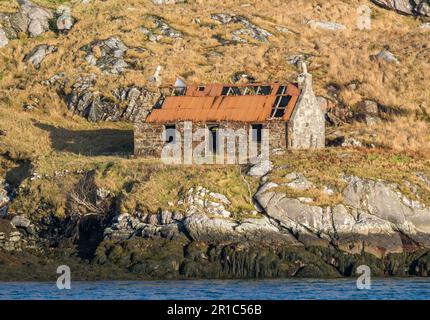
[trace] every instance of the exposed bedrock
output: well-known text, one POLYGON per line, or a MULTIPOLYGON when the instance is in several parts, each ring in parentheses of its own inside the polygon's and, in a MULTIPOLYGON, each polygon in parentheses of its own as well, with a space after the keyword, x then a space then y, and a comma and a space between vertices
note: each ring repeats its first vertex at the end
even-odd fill
MULTIPOLYGON (((7 217, 3 219, 0 234, 0 260, 13 253, 38 252, 50 252, 51 261, 65 259, 66 252, 87 262, 86 268, 99 272, 108 278, 136 277, 141 278, 194 278, 329 277, 354 276, 359 265, 368 265, 375 276, 405 276, 409 275, 428 276, 430 271, 429 209, 422 202, 410 200, 399 191, 396 184, 359 178, 352 176, 344 176, 345 186, 341 191, 343 202, 330 206, 316 206, 306 198, 290 198, 267 176, 254 197, 260 213, 251 213, 246 217, 237 220, 231 211, 229 198, 199 186, 190 190, 199 190, 199 198, 192 192, 186 193, 185 199, 179 201, 177 211, 161 210, 157 213, 134 212, 130 213, 117 213, 118 200, 110 192, 93 185, 94 203, 86 206, 98 212, 75 212, 64 218, 47 215, 41 219, 32 221, 23 216, 7 217)), ((288 187, 303 190, 317 187, 301 173, 289 173, 288 187)), ((332 194, 333 190, 324 187, 325 192, 332 194)))
POLYGON ((411 251, 420 248, 430 248, 430 210, 420 202, 410 200, 398 191, 396 185, 380 181, 365 180, 357 177, 345 177, 348 186, 342 191, 343 203, 330 207, 322 207, 304 203, 297 199, 288 198, 285 194, 273 190, 276 185, 272 183, 264 184, 257 193, 255 198, 269 217, 279 222, 282 227, 287 229, 306 245, 322 245, 329 243, 344 251, 352 253, 359 253, 363 251, 382 257, 389 253, 399 253, 411 251))
POLYGON ((397 11, 397 12, 408 15, 415 15, 430 16, 430 2, 427 0, 371 0, 375 3, 386 8, 397 11))

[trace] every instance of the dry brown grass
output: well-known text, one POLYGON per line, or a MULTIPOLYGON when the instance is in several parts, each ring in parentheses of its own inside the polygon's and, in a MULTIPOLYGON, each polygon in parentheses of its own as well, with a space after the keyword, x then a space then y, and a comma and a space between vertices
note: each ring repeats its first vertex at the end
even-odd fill
MULTIPOLYGON (((50 32, 33 40, 23 36, 0 51, 0 104, 3 108, 7 106, 15 113, 21 112, 21 105, 38 99, 41 110, 35 112, 56 120, 62 118, 71 119, 64 103, 53 89, 46 88, 40 82, 59 72, 64 72, 72 79, 83 73, 98 73, 98 88, 107 95, 113 87, 132 84, 148 86, 147 79, 154 71, 157 65, 162 65, 164 85, 172 83, 176 74, 185 75, 191 82, 228 82, 231 75, 236 71, 245 71, 264 81, 294 80, 298 71, 286 62, 288 54, 303 53, 314 55, 310 68, 314 74, 316 90, 320 95, 326 95, 326 87, 330 82, 344 85, 356 80, 361 84, 356 91, 344 91, 341 96, 347 107, 354 107, 361 99, 373 99, 382 104, 415 112, 419 107, 430 112, 430 62, 429 32, 418 29, 420 22, 377 7, 364 0, 343 1, 339 0, 248 1, 246 6, 239 0, 214 1, 189 0, 187 4, 156 6, 149 0, 111 1, 94 1, 89 5, 68 1, 61 1, 72 6, 74 15, 79 21, 71 32, 65 36, 50 32), (137 69, 120 76, 102 75, 98 69, 87 64, 79 48, 95 39, 104 39, 114 35, 118 36, 130 47, 147 48, 146 54, 130 50, 128 58, 137 60, 137 69), (263 43, 250 39, 248 44, 221 46, 211 37, 217 34, 229 39, 231 31, 241 26, 236 24, 220 25, 209 17, 211 13, 227 12, 243 15, 256 24, 273 33, 269 43, 263 43), (138 28, 143 25, 150 26, 149 20, 144 18, 149 14, 163 17, 171 26, 185 33, 184 39, 176 41, 165 39, 159 43, 150 43, 138 28), (22 62, 24 55, 40 42, 59 46, 59 51, 46 59, 40 70, 35 70, 22 62), (357 7, 364 4, 370 5, 373 11, 372 20, 372 31, 356 29, 357 7), (338 32, 315 30, 303 24, 307 18, 341 23, 347 26, 347 30, 338 32), (369 56, 381 50, 386 45, 402 62, 398 66, 370 61, 369 56), (295 33, 283 34, 275 29, 276 25, 286 26, 295 33), (213 50, 221 53, 222 57, 205 58, 205 54, 213 50), (192 22, 199 17, 201 25, 192 22)), ((385 139, 384 144, 388 147, 414 149, 429 148, 427 127, 422 123, 408 133, 409 143, 395 144, 396 139, 385 139)), ((0 1, 0 11, 14 11, 17 7, 15 1, 0 1)), ((35 0, 39 4, 55 9, 60 1, 35 0)), ((410 123, 414 119, 406 119, 376 128, 379 132, 403 122, 410 123)))
MULTIPOLYGON (((405 110, 407 115, 390 116, 389 121, 370 126, 357 122, 337 129, 351 136, 360 137, 388 150, 328 151, 317 153, 292 153, 277 162, 290 164, 291 170, 304 171, 317 183, 329 184, 342 188, 337 174, 344 171, 366 177, 382 178, 399 182, 407 178, 419 184, 424 195, 425 187, 417 181, 414 172, 420 170, 429 173, 428 154, 430 147, 429 135, 430 93, 430 42, 429 31, 417 29, 421 21, 376 7, 366 0, 294 0, 249 0, 246 7, 242 0, 189 0, 187 4, 156 6, 149 0, 95 0, 88 6, 75 1, 34 0, 34 2, 55 9, 60 1, 70 5, 78 22, 68 35, 57 35, 51 31, 33 40, 22 35, 0 51, 0 129, 6 131, 7 135, 0 137, 0 154, 7 152, 15 158, 31 158, 35 171, 52 176, 57 170, 98 170, 99 183, 119 193, 124 189, 125 183, 145 178, 147 171, 154 166, 160 171, 144 184, 139 184, 124 196, 124 211, 140 205, 152 210, 177 198, 179 189, 188 187, 192 184, 206 184, 217 191, 227 192, 236 201, 234 205, 238 211, 248 206, 244 196, 247 192, 236 168, 159 168, 151 160, 102 155, 104 151, 118 148, 121 152, 129 142, 130 124, 116 123, 90 123, 70 113, 54 88, 45 87, 41 82, 60 72, 64 72, 72 80, 82 74, 95 73, 98 77, 97 89, 108 96, 113 88, 126 85, 151 86, 147 81, 158 65, 163 66, 162 76, 165 85, 172 83, 176 74, 184 75, 190 82, 227 82, 235 71, 245 71, 261 81, 295 80, 298 70, 286 62, 290 54, 308 54, 314 56, 310 61, 310 70, 314 75, 316 92, 327 97, 327 84, 335 83, 343 88, 352 81, 360 83, 356 90, 344 89, 339 96, 347 108, 354 109, 362 99, 373 99, 393 110, 405 110), (136 61, 136 69, 119 76, 105 75, 85 62, 80 48, 95 39, 105 39, 111 36, 119 36, 129 48, 146 48, 147 52, 142 53, 131 49, 126 58, 136 61), (230 33, 242 25, 221 25, 210 18, 211 14, 225 12, 243 15, 257 25, 273 33, 268 44, 251 39, 245 44, 222 46, 211 36, 218 35, 230 40, 230 33), (143 25, 151 27, 145 16, 150 14, 162 17, 173 27, 186 34, 182 40, 174 41, 165 39, 159 43, 150 43, 138 28, 143 25), (39 71, 26 66, 22 60, 33 47, 42 42, 58 46, 60 51, 47 57, 39 71), (372 30, 363 32, 355 28, 356 8, 364 3, 373 9, 372 30), (316 30, 304 25, 307 19, 334 21, 346 25, 348 29, 338 32, 316 30), (370 61, 369 56, 378 53, 385 45, 401 60, 399 65, 370 61), (38 100, 37 108, 25 112, 21 105, 38 100), (275 30, 277 25, 285 26, 294 32, 285 34, 275 30), (217 50, 222 56, 206 58, 206 53, 217 50), (114 137, 105 130, 118 130, 118 136, 114 137), (175 171, 175 179, 168 181, 171 170, 175 171), (200 26, 194 22, 195 17, 201 20, 200 26)), ((43 199, 50 203, 60 214, 64 211, 65 195, 63 191, 71 188, 75 182, 76 176, 59 182, 43 179, 28 183, 31 190, 30 196, 15 203, 26 210, 34 210, 34 204, 43 199)), ((17 8, 16 1, 0 1, 0 11, 14 12, 17 8)), ((339 201, 338 197, 330 198, 314 194, 321 204, 339 201)), ((7 161, 0 160, 2 175, 14 165, 7 161)))

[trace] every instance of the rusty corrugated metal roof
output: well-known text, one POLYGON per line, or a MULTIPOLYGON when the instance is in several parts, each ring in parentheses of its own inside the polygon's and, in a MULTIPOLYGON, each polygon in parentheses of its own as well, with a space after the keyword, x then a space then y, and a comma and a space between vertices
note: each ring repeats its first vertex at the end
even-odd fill
POLYGON ((226 121, 251 122, 262 122, 270 119, 275 101, 279 96, 290 96, 291 98, 281 119, 288 121, 293 111, 301 91, 293 84, 285 84, 273 83, 271 84, 224 85, 220 84, 213 84, 201 86, 193 85, 187 87, 184 95, 178 96, 167 96, 160 109, 153 109, 145 121, 151 123, 166 123, 180 121, 207 122, 226 121), (247 87, 253 89, 259 87, 271 87, 271 94, 263 95, 254 94, 238 95, 223 95, 223 89, 227 87, 239 88, 243 90, 247 87), (278 89, 282 86, 286 86, 286 90, 282 95, 278 95, 278 89))

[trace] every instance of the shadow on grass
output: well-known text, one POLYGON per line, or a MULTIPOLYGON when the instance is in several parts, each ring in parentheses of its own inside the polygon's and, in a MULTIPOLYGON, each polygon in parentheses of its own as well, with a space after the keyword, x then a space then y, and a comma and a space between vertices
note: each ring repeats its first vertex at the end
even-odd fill
POLYGON ((133 154, 134 142, 133 130, 109 129, 87 130, 71 130, 37 122, 33 122, 36 127, 49 132, 52 146, 56 151, 63 152, 69 152, 81 155, 90 156, 116 155, 121 156, 128 156, 133 154))

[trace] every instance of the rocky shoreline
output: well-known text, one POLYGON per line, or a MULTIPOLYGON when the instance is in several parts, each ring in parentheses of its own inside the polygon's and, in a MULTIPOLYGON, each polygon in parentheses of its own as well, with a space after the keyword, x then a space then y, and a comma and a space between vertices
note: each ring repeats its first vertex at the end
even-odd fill
MULTIPOLYGON (((279 184, 269 180, 272 164, 257 163, 248 173, 261 177, 261 184, 254 198, 256 210, 238 221, 229 210, 230 202, 227 197, 202 187, 191 188, 178 204, 183 210, 174 211, 162 210, 155 214, 138 212, 119 214, 108 191, 98 189, 96 203, 106 202, 105 211, 82 215, 69 213, 64 219, 48 215, 33 221, 27 217, 5 215, 0 221, 0 280, 47 280, 56 278, 56 266, 65 264, 70 266, 75 278, 80 280, 113 279, 282 278, 292 277, 327 278, 355 276, 357 266, 368 265, 374 276, 428 276, 430 268, 430 209, 418 200, 411 200, 400 192, 396 184, 347 176, 343 177, 346 187, 341 191, 343 202, 332 206, 319 206, 312 203, 312 198, 291 198, 279 190, 279 184)), ((304 190, 315 187, 303 174, 293 172, 284 177, 289 189, 304 190)), ((331 194, 336 191, 325 185, 322 191, 331 194)))

